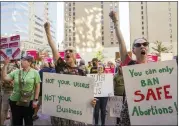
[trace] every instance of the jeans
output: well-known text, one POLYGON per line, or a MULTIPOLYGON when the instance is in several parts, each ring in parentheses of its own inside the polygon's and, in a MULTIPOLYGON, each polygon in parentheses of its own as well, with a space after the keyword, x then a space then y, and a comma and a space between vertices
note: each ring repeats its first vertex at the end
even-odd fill
POLYGON ((105 124, 106 112, 107 100, 108 102, 108 97, 97 97, 98 100, 97 101, 94 111, 95 125, 98 125, 99 114, 99 110, 101 110, 101 120, 102 126, 106 125, 105 124))
POLYGON ((11 106, 12 120, 12 125, 15 126, 22 126, 23 124, 23 118, 25 122, 25 126, 33 126, 33 122, 32 118, 33 114, 32 101, 30 102, 30 106, 28 107, 18 106, 16 105, 16 101, 13 101, 9 100, 10 108, 11 106))

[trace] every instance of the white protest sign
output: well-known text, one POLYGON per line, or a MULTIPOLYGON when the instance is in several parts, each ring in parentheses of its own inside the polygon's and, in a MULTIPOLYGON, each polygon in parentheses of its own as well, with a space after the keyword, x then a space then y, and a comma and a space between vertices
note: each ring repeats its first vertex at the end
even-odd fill
POLYGON ((91 102, 94 98, 93 87, 94 80, 95 79, 82 76, 72 75, 68 75, 52 73, 43 73, 43 77, 42 98, 42 113, 47 115, 64 118, 67 119, 86 123, 88 124, 92 124, 93 120, 93 115, 91 102))
POLYGON ((13 36, 6 38, 1 38, 0 45, 0 57, 1 61, 2 61, 7 58, 10 58, 10 60, 14 60, 19 59, 21 58, 20 43, 20 36, 18 35, 14 36, 13 36))
POLYGON ((114 96, 113 80, 113 74, 88 74, 87 76, 94 78, 95 82, 94 85, 95 83, 94 88, 94 97, 107 97, 114 96))
POLYGON ((123 96, 113 96, 115 97, 110 97, 108 101, 109 102, 110 112, 110 116, 113 117, 120 117, 120 113, 122 108, 123 102, 123 96))
POLYGON ((177 125, 177 71, 177 67, 176 60, 171 60, 173 61, 168 61, 152 63, 136 65, 127 66, 122 68, 124 78, 125 86, 126 93, 129 111, 131 125, 177 125))

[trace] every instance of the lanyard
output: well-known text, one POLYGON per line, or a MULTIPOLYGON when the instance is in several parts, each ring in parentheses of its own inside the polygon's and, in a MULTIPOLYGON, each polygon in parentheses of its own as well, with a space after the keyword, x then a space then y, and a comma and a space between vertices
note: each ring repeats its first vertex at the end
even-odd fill
POLYGON ((24 76, 24 72, 23 70, 23 75, 22 79, 23 83, 25 79, 31 68, 30 68, 26 74, 24 76))

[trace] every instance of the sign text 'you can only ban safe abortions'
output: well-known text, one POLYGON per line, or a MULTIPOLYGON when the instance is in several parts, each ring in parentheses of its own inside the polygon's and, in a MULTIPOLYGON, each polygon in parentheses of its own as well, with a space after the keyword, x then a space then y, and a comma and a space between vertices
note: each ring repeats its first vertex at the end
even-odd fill
POLYGON ((43 103, 42 110, 44 114, 48 114, 52 116, 61 117, 63 118, 81 122, 86 122, 84 123, 92 124, 92 119, 93 115, 91 111, 89 111, 93 109, 90 103, 93 98, 93 87, 91 86, 94 81, 93 78, 89 78, 80 76, 72 75, 65 75, 55 74, 45 73, 45 75, 43 79, 43 103), (82 117, 88 117, 88 119, 84 118, 82 117))
POLYGON ((176 61, 164 61, 166 62, 161 62, 145 64, 136 65, 123 67, 123 72, 125 85, 128 104, 129 108, 129 112, 131 120, 131 124, 134 125, 140 125, 147 124, 145 125, 156 124, 175 124, 176 120, 175 119, 178 111, 177 102, 177 93, 176 95, 177 89, 177 71, 176 61), (165 121, 161 122, 164 118, 165 121))

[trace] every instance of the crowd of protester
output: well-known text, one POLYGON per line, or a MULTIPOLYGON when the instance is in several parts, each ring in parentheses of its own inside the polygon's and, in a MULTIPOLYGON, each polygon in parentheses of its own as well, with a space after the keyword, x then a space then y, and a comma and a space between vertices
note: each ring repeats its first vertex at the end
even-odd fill
MULTIPOLYGON (((114 89, 114 96, 123 96, 124 100, 122 109, 121 113, 121 117, 116 119, 116 124, 121 125, 130 125, 130 121, 127 102, 125 95, 124 80, 123 81, 122 68, 123 66, 139 64, 147 63, 147 55, 149 44, 147 40, 143 38, 139 38, 134 40, 133 47, 133 52, 136 56, 136 60, 132 60, 130 56, 128 55, 124 39, 120 30, 119 30, 116 16, 114 12, 110 12, 110 17, 114 23, 117 38, 120 45, 120 51, 121 57, 120 59, 116 59, 115 64, 111 61, 104 63, 98 59, 94 58, 86 64, 82 58, 78 64, 77 64, 75 56, 76 51, 74 47, 69 47, 64 50, 65 54, 65 58, 63 60, 60 56, 51 35, 50 30, 50 25, 47 21, 44 26, 48 42, 51 48, 53 55, 54 59, 54 63, 43 62, 40 66, 34 63, 33 57, 27 55, 21 59, 21 62, 11 61, 5 58, 1 73, 1 84, 3 91, 3 99, 1 118, 2 123, 7 119, 11 118, 12 125, 23 125, 23 119, 26 125, 33 125, 33 121, 38 119, 38 111, 43 104, 42 103, 43 72, 63 74, 85 76, 88 74, 94 74, 105 73, 105 68, 107 67, 113 69, 115 69, 113 81, 114 89)), ((106 108, 108 100, 108 97, 95 97, 90 103, 94 108, 94 115, 95 125, 99 125, 99 115, 101 115, 101 125, 105 125, 106 113, 106 108)), ((86 124, 58 117, 51 116, 51 124, 54 126, 87 125, 86 124)))

